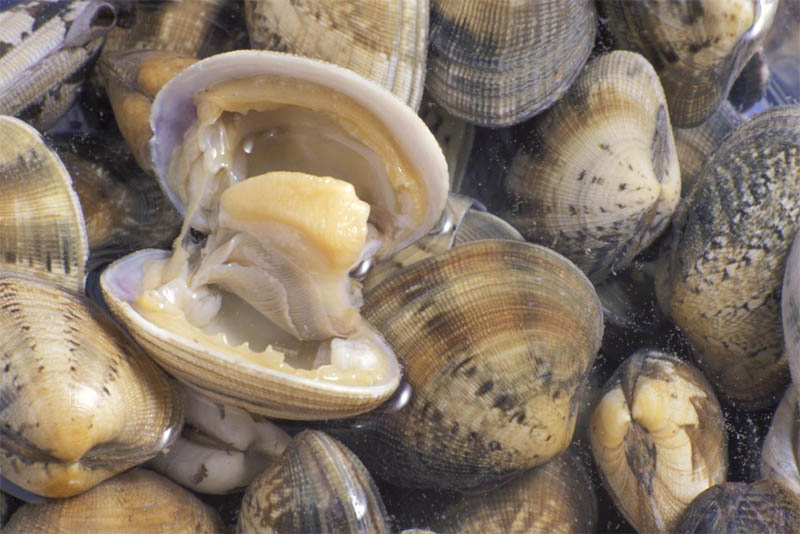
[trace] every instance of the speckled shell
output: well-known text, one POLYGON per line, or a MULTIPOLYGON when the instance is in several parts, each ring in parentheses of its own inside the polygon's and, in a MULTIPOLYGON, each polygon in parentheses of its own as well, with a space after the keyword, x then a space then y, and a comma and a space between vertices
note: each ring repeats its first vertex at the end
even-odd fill
POLYGON ((0 422, 2 429, 0 468, 4 477, 27 491, 46 497, 63 497, 75 495, 122 471, 147 460, 169 445, 177 436, 184 421, 180 398, 165 374, 131 342, 127 336, 91 302, 45 283, 16 278, 2 278, 0 282, 0 342, 3 372, 0 393, 0 422))
POLYGON ((630 523, 640 532, 672 532, 683 511, 698 494, 711 486, 725 481, 727 470, 727 442, 721 408, 711 387, 699 371, 692 366, 666 353, 642 350, 625 360, 608 382, 590 420, 589 437, 595 461, 604 483, 618 508, 630 523))
POLYGON ((352 70, 388 89, 415 110, 419 108, 422 97, 426 65, 429 7, 428 0, 407 0, 400 2, 388 2, 380 0, 362 0, 358 2, 343 2, 339 0, 248 0, 245 4, 250 41, 253 48, 283 51, 327 61, 352 70))
POLYGON ((800 106, 771 109, 752 119, 730 134, 700 172, 698 182, 691 195, 685 199, 674 220, 671 246, 657 272, 656 286, 659 305, 675 321, 694 346, 697 363, 722 394, 745 407, 756 408, 774 403, 788 378, 788 367, 784 356, 780 314, 780 290, 791 240, 800 226, 800 106))
POLYGON ((794 241, 787 259, 782 289, 781 304, 781 312, 786 355, 795 387, 800 387, 800 226, 796 231, 794 241))
POLYGON ((192 494, 176 484, 150 471, 142 469, 133 469, 111 479, 80 495, 43 504, 25 504, 13 514, 8 524, 3 527, 3 532, 9 534, 27 534, 35 532, 47 532, 53 534, 100 533, 133 534, 137 533, 190 534, 224 534, 226 529, 218 514, 192 494))
POLYGON ((587 0, 540 0, 533 2, 520 2, 509 0, 431 0, 430 43, 426 84, 433 98, 454 115, 470 122, 484 126, 506 126, 521 122, 553 104, 569 87, 588 58, 594 41, 596 14, 593 3, 587 0))
POLYGON ((726 532, 794 533, 800 531, 800 499, 771 480, 760 480, 751 484, 732 482, 728 482, 710 488, 698 496, 687 509, 676 531, 685 534, 697 534, 726 532))
POLYGON ((674 126, 693 127, 705 121, 727 95, 733 83, 771 27, 778 3, 770 0, 682 0, 667 2, 656 0, 644 0, 632 2, 627 0, 603 0, 599 2, 600 15, 608 17, 608 29, 615 39, 618 47, 642 53, 652 63, 664 86, 670 117, 674 126))
POLYGON ((793 492, 800 498, 800 397, 795 386, 790 385, 783 397, 775 413, 768 433, 764 441, 761 457, 761 477, 774 480, 793 492))
POLYGON ((433 528, 443 534, 482 534, 489 533, 524 534, 536 533, 575 534, 594 532, 597 521, 597 503, 591 479, 576 456, 567 452, 543 465, 525 472, 503 486, 485 493, 465 496, 457 503, 439 514, 433 528))
POLYGON ((596 283, 611 272, 624 267, 665 229, 679 200, 681 187, 679 166, 663 92, 656 74, 645 58, 632 52, 616 51, 602 56, 590 62, 562 100, 535 122, 512 162, 506 178, 508 205, 502 215, 528 239, 552 248, 573 261, 596 283))
POLYGON ((89 251, 86 229, 80 205, 69 174, 58 156, 46 145, 37 131, 22 121, 11 117, 0 116, 0 271, 36 276, 61 285, 74 291, 83 291, 86 265, 89 251))
POLYGON ((571 440, 578 409, 576 392, 584 382, 599 347, 603 329, 599 301, 590 283, 575 266, 553 251, 529 243, 507 240, 484 240, 464 244, 410 266, 364 294, 363 316, 379 329, 404 364, 405 376, 413 392, 407 407, 395 412, 365 417, 380 447, 357 440, 352 446, 372 472, 398 485, 453 488, 484 487, 548 460, 563 451, 571 440))
POLYGON ((237 534, 279 534, 289 532, 299 534, 381 534, 390 532, 386 511, 383 502, 369 473, 353 453, 336 440, 321 432, 308 430, 296 435, 277 464, 269 468, 250 484, 244 496, 236 530, 237 534))

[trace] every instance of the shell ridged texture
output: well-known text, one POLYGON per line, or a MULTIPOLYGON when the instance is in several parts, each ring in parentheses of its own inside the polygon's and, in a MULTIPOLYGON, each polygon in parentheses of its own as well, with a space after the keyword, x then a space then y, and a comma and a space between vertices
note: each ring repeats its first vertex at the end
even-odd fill
POLYGON ((406 377, 414 392, 409 406, 399 412, 388 414, 378 420, 379 439, 389 449, 372 461, 361 455, 368 465, 397 483, 416 486, 475 487, 544 462, 565 449, 572 436, 577 408, 574 397, 593 362, 602 336, 602 320, 594 288, 575 266, 548 249, 520 241, 488 240, 467 243, 413 265, 364 294, 363 316, 380 330, 405 366, 406 377))
POLYGON ((37 276, 75 291, 82 291, 89 248, 85 225, 77 196, 73 190, 71 178, 58 156, 46 146, 39 133, 23 122, 9 117, 0 117, 0 271, 37 276))
POLYGON ((269 468, 250 485, 244 497, 237 527, 237 534, 273 533, 278 534, 289 532, 300 534, 380 534, 389 532, 384 505, 369 473, 353 453, 336 440, 321 432, 304 431, 293 439, 277 464, 269 468))
POLYGON ((148 460, 175 438, 183 421, 180 399, 165 374, 148 358, 96 307, 87 300, 44 283, 15 278, 0 279, 0 338, 2 346, 2 382, 0 412, 3 454, 0 458, 0 468, 4 476, 19 486, 39 495, 58 497, 74 495, 125 469, 148 460))
POLYGON ((574 262, 594 281, 600 281, 613 270, 624 267, 665 229, 680 198, 680 170, 662 89, 654 70, 641 55, 618 50, 600 57, 589 63, 565 96, 533 126, 526 140, 512 161, 506 180, 509 210, 504 216, 529 240, 551 247, 574 262))
POLYGON ((724 395, 746 406, 757 408, 773 402, 788 378, 788 367, 784 356, 780 312, 780 291, 791 240, 800 226, 800 105, 770 110, 752 119, 730 134, 700 172, 697 185, 672 223, 675 231, 669 255, 657 273, 656 285, 659 304, 685 333, 695 348, 699 365, 724 395))
POLYGON ((454 115, 482 126, 505 126, 521 122, 549 106, 565 92, 588 58, 594 39, 596 16, 592 3, 585 0, 549 0, 521 2, 508 0, 432 0, 429 63, 427 86, 433 98, 454 115))
POLYGON ((221 534, 227 531, 218 515, 192 494, 176 484, 150 471, 142 469, 132 469, 78 496, 45 504, 24 504, 3 528, 3 532, 9 534, 23 534, 35 532, 46 532, 54 534, 71 534, 75 533, 94 534, 114 533, 119 534, 151 533, 176 534, 221 534))
POLYGON ((419 107, 422 97, 426 59, 429 4, 427 0, 405 0, 401 2, 387 2, 379 0, 367 0, 356 2, 343 2, 339 0, 251 0, 246 3, 248 26, 251 42, 254 48, 284 51, 331 62, 352 70, 388 89, 415 110, 419 107))

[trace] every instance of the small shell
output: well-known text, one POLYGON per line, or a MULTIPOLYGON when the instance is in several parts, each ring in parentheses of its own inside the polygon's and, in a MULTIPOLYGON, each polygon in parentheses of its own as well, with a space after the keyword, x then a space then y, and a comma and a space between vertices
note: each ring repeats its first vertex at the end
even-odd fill
POLYGON ((800 387, 800 227, 798 229, 786 261, 786 266, 782 289, 781 306, 782 321, 786 355, 795 387, 800 387))
POLYGON ((155 473, 142 469, 132 469, 78 496, 43 504, 25 504, 13 514, 8 524, 3 527, 4 534, 25 534, 35 532, 46 532, 54 534, 92 533, 111 532, 119 534, 151 533, 176 534, 224 534, 226 529, 218 514, 189 492, 155 473))
POLYGON ((362 0, 358 2, 343 2, 339 0, 250 0, 245 3, 250 40, 253 48, 283 51, 327 61, 349 69, 377 83, 393 93, 416 111, 421 102, 425 76, 429 7, 428 0, 405 0, 401 2, 388 2, 381 0, 362 0))
POLYGON ((788 367, 784 356, 780 312, 780 290, 791 240, 800 227, 800 128, 800 105, 770 109, 743 124, 726 138, 701 171, 692 194, 684 200, 674 220, 671 247, 657 270, 656 286, 659 305, 683 331, 693 346, 697 363, 722 394, 747 408, 758 408, 774 403, 788 379, 788 367))
POLYGON ((800 399, 795 386, 790 385, 776 411, 768 433, 764 441, 761 457, 761 477, 774 480, 793 492, 800 498, 800 399))
POLYGON ((506 179, 509 206, 502 215, 528 239, 552 248, 573 261, 595 282, 624 267, 665 229, 679 200, 681 187, 679 165, 662 89, 654 70, 641 55, 617 50, 589 62, 563 99, 534 122, 528 137, 513 160, 506 179))
POLYGON ((390 532, 386 511, 382 500, 370 475, 355 455, 340 443, 322 432, 307 430, 296 436, 289 445, 278 463, 264 472, 248 487, 243 500, 236 532, 240 534, 277 534, 290 532, 297 534, 381 534, 390 532))
POLYGON ((89 301, 44 283, 15 278, 2 278, 0 283, 0 344, 3 365, 0 419, 3 429, 0 468, 4 477, 27 491, 47 497, 63 497, 77 494, 122 471, 147 460, 172 443, 184 422, 180 397, 161 370, 135 346, 119 328, 89 301))
POLYGON ((61 285, 74 291, 83 292, 86 265, 89 249, 86 229, 80 205, 69 174, 58 156, 46 146, 38 132, 24 122, 10 117, 0 116, 0 253, 0 271, 36 276, 61 285))
POLYGON ((589 437, 594 457, 605 484, 615 503, 628 521, 640 532, 672 532, 684 510, 695 497, 709 487, 725 481, 727 470, 727 444, 721 408, 711 387, 698 370, 672 356, 655 351, 640 351, 628 358, 610 379, 590 421, 589 437))

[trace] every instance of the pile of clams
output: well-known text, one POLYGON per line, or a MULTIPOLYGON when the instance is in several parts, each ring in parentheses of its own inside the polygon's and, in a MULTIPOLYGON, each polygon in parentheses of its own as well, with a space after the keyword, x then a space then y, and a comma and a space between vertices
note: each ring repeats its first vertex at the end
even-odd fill
POLYGON ((0 522, 3 532, 53 531, 301 533, 478 532, 800 532, 800 78, 800 3, 796 0, 542 0, 530 3, 507 0, 162 0, 12 0, 0 3, 0 522))

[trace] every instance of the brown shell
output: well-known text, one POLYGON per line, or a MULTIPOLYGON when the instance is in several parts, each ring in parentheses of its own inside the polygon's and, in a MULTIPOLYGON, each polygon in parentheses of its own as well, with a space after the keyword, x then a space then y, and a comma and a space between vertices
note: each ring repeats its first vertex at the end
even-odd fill
POLYGON ((185 489, 153 472, 142 469, 132 469, 109 480, 80 495, 62 500, 56 500, 43 504, 25 504, 13 514, 8 524, 3 527, 4 534, 23 534, 35 532, 47 532, 53 534, 85 533, 90 534, 112 533, 121 534, 147 533, 180 534, 224 534, 226 529, 217 513, 185 489))
POLYGON ((531 129, 512 162, 506 178, 507 206, 502 215, 528 239, 552 248, 573 261, 595 282, 626 266, 666 228, 680 197, 681 186, 679 165, 663 93, 658 78, 649 63, 639 54, 617 51, 599 57, 589 63, 564 97, 531 125, 531 129))
POLYGON ((0 283, 0 365, 3 369, 0 393, 0 423, 2 427, 0 470, 4 477, 27 491, 46 497, 64 497, 77 494, 122 471, 147 460, 169 445, 179 434, 183 419, 181 400, 168 378, 127 336, 90 301, 45 283, 16 278, 1 278, 0 283))
POLYGON ((339 0, 248 0, 245 4, 250 41, 253 48, 282 51, 323 60, 345 67, 375 82, 389 90, 415 110, 419 108, 425 80, 429 7, 428 0, 405 0, 401 2, 388 2, 381 0, 362 0, 358 2, 343 2, 339 0))
POLYGON ((69 174, 60 159, 44 142, 38 132, 25 123, 12 117, 0 116, 0 271, 35 276, 58 284, 71 290, 81 292, 84 286, 85 266, 89 251, 86 229, 80 205, 69 174))
POLYGON ((698 370, 673 356, 656 351, 639 351, 625 361, 606 384, 605 391, 591 416, 589 434, 593 455, 605 485, 618 508, 630 523, 640 532, 672 532, 684 510, 695 497, 709 487, 725 481, 727 470, 727 441, 721 409, 712 388, 698 370))
POLYGON ((800 229, 798 229, 787 259, 782 288, 781 305, 781 313, 786 355, 795 387, 800 387, 800 229))
POLYGON ((278 534, 291 532, 297 534, 388 534, 390 530, 384 504, 369 473, 356 456, 339 442, 321 431, 306 430, 297 435, 288 446, 278 463, 264 471, 248 488, 244 496, 236 530, 237 534, 278 534))
POLYGON ((800 127, 800 105, 768 110, 746 123, 729 135, 701 171, 692 194, 686 198, 674 220, 671 247, 657 273, 656 283, 659 306, 675 321, 693 345, 698 364, 721 393, 745 407, 756 408, 774 403, 788 379, 788 366, 784 355, 780 313, 780 290, 791 240, 800 226, 800 127))
POLYGON ((400 411, 377 415, 368 425, 374 429, 380 449, 360 443, 351 444, 373 472, 399 485, 457 488, 482 487, 539 464, 562 452, 570 442, 578 410, 576 392, 582 386, 598 350, 602 333, 602 316, 594 288, 575 266, 553 251, 524 242, 507 240, 485 240, 466 243, 410 266, 365 293, 362 315, 380 330, 405 366, 405 377, 413 392, 408 405, 400 411))

